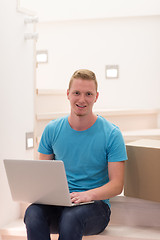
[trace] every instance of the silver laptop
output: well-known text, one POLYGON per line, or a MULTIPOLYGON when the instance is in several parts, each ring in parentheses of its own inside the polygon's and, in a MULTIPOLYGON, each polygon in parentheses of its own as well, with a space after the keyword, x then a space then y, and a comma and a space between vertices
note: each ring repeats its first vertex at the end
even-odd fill
MULTIPOLYGON (((12 197, 14 201, 43 204, 65 206, 73 206, 78 205, 71 202, 69 190, 66 175, 63 161, 59 160, 54 161, 50 160, 21 160, 5 159, 4 164, 12 197)), ((80 203, 83 204, 88 204, 86 203, 80 203)), ((88 202, 91 203, 93 202, 88 202)))

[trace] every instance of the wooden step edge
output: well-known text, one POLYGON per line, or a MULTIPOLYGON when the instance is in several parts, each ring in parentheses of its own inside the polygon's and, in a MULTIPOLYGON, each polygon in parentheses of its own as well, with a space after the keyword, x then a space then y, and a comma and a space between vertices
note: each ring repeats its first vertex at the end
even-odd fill
POLYGON ((123 135, 126 136, 144 136, 153 135, 157 136, 155 135, 160 135, 160 128, 150 128, 146 129, 133 130, 129 131, 123 131, 123 135))
MULTIPOLYGON (((26 229, 23 219, 19 218, 21 219, 18 219, 6 225, 0 229, 0 239, 3 240, 27 240, 27 236, 26 229)), ((57 240, 58 238, 58 234, 51 234, 51 240, 57 240)))
POLYGON ((55 112, 53 113, 42 113, 36 114, 36 118, 38 121, 41 120, 51 120, 59 118, 64 116, 69 115, 69 112, 55 112))
MULTIPOLYGON (((101 233, 97 235, 83 237, 83 240, 105 240, 107 236, 107 240, 154 240, 158 240, 160 235, 160 228, 153 228, 131 227, 119 225, 115 225, 109 224, 105 230, 101 233)), ((19 219, 9 224, 4 228, 0 230, 0 235, 2 240, 27 240, 25 226, 22 219, 19 219)), ((53 240, 57 240, 58 238, 58 234, 51 234, 51 239, 53 240)))
MULTIPOLYGON (((123 116, 142 115, 158 115, 160 111, 159 109, 155 109, 139 110, 125 109, 119 110, 121 109, 115 110, 117 109, 109 110, 97 109, 92 111, 98 115, 112 117, 119 116, 123 116)), ((38 113, 37 115, 37 119, 52 119, 56 116, 63 116, 69 113, 67 112, 52 112, 48 113, 38 113)))
POLYGON ((66 95, 66 90, 60 89, 36 89, 36 93, 38 96, 49 95, 55 95, 53 96, 62 95, 66 95))
POLYGON ((6 236, 10 235, 11 236, 26 236, 26 230, 25 225, 23 221, 23 219, 18 219, 6 225, 0 229, 0 236, 6 236))
POLYGON ((142 199, 138 198, 130 197, 123 195, 118 195, 120 196, 116 196, 110 199, 111 205, 112 207, 112 204, 122 204, 122 206, 127 205, 125 204, 130 205, 132 205, 138 209, 140 208, 140 209, 144 208, 148 209, 147 208, 155 209, 160 212, 160 202, 158 202, 147 200, 142 199))

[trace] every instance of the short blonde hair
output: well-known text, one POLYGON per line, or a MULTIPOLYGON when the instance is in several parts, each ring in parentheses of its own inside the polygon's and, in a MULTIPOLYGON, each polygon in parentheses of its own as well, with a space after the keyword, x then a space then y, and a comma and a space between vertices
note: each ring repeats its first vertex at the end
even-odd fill
POLYGON ((69 85, 69 90, 70 90, 73 80, 73 79, 77 79, 80 78, 84 80, 91 80, 95 82, 96 88, 96 92, 98 88, 98 85, 95 73, 87 69, 81 69, 76 71, 75 71, 70 80, 69 85))

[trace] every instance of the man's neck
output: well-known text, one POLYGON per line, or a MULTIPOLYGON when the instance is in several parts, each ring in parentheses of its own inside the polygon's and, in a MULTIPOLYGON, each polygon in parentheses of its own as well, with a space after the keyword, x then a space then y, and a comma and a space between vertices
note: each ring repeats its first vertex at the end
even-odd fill
POLYGON ((76 115, 71 113, 68 118, 69 123, 71 127, 75 130, 79 131, 83 131, 89 128, 94 124, 97 119, 97 116, 96 115, 92 113, 92 115, 88 116, 89 115, 79 116, 76 115))

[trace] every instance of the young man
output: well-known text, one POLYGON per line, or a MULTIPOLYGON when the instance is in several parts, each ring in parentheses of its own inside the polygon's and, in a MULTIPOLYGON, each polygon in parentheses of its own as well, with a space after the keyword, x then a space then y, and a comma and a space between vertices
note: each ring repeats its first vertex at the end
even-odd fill
POLYGON ((110 206, 109 199, 121 193, 123 188, 124 168, 124 162, 127 158, 125 146, 120 129, 100 116, 95 115, 92 110, 94 104, 98 98, 96 74, 88 70, 78 70, 73 75, 70 81, 67 96, 71 106, 71 111, 69 115, 56 120, 51 121, 46 127, 42 136, 38 151, 40 160, 62 160, 64 163, 69 186, 71 199, 73 203, 88 202, 94 200, 94 203, 81 205, 73 207, 65 207, 33 204, 27 209, 24 220, 26 225, 28 240, 50 240, 50 232, 59 233, 59 240, 81 240, 84 235, 93 235, 102 232, 108 224, 110 219, 110 206))

